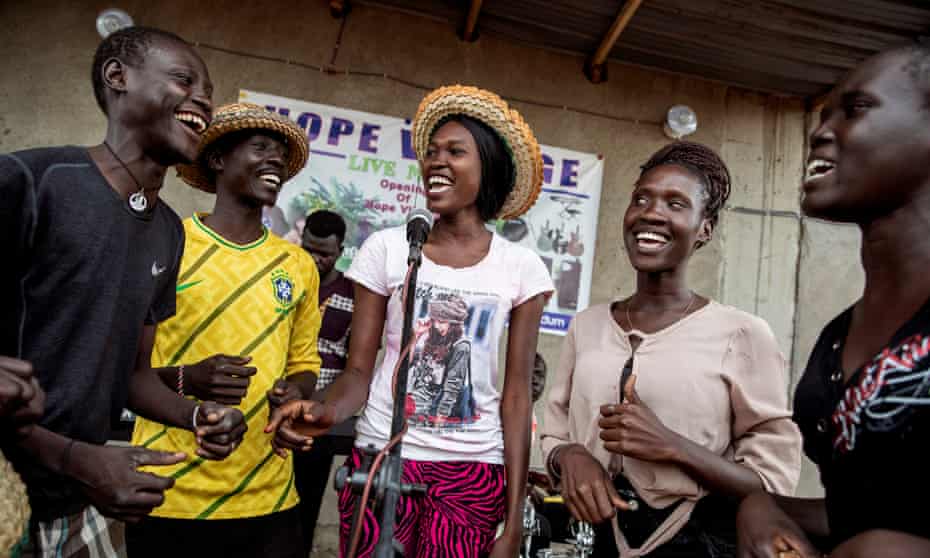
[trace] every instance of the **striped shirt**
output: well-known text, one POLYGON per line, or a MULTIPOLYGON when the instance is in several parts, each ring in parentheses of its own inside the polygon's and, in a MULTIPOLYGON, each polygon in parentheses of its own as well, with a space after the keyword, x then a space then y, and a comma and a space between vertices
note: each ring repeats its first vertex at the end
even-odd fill
POLYGON ((299 501, 293 484, 293 456, 281 459, 273 455, 270 435, 263 432, 269 414, 266 393, 277 379, 306 371, 318 374, 321 363, 316 344, 321 319, 317 303, 319 276, 311 257, 300 248, 265 231, 260 239, 248 245, 234 245, 212 232, 197 215, 185 221, 185 246, 178 279, 176 315, 158 326, 152 359, 153 367, 194 364, 214 354, 250 355, 257 370, 239 407, 249 427, 240 446, 224 461, 206 461, 196 456, 196 442, 191 432, 137 418, 132 443, 163 451, 185 451, 189 457, 185 463, 151 470, 155 473, 175 477, 175 486, 165 493, 165 503, 153 511, 153 516, 188 519, 221 519, 259 516, 293 507, 299 501))

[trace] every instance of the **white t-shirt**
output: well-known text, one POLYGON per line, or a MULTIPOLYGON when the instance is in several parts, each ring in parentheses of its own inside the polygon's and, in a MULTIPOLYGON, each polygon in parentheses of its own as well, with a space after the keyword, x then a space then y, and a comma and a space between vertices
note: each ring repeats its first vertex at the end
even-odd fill
MULTIPOLYGON (((512 309, 539 294, 553 292, 554 286, 547 270, 537 254, 494 234, 488 254, 480 262, 468 268, 453 268, 436 264, 424 255, 418 274, 413 331, 418 336, 409 370, 407 403, 408 431, 403 440, 403 457, 416 460, 441 461, 475 461, 503 464, 503 440, 499 409, 501 395, 497 389, 499 341, 512 309)), ((403 226, 378 231, 367 239, 355 257, 345 276, 376 293, 389 297, 385 327, 385 355, 374 375, 366 408, 358 421, 356 445, 362 447, 372 444, 380 450, 389 440, 393 406, 393 373, 399 356, 403 323, 402 291, 407 269, 408 244, 403 226)))

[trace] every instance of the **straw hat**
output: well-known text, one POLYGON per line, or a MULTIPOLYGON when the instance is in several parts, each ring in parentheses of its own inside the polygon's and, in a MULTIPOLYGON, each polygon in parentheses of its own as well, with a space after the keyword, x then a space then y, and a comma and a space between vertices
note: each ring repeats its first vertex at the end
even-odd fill
POLYGON ((209 147, 222 137, 228 134, 245 130, 265 130, 274 132, 284 137, 288 147, 285 182, 297 174, 306 164, 309 154, 309 144, 307 136, 301 128, 289 118, 267 110, 258 105, 247 103, 232 103, 221 107, 217 110, 211 123, 201 138, 197 158, 193 164, 177 166, 178 176, 193 187, 215 194, 215 188, 205 156, 209 147))
POLYGON ((30 514, 30 509, 26 489, 19 476, 0 451, 0 516, 3 520, 0 524, 0 556, 7 556, 26 531, 30 514))
POLYGON ((512 219, 526 212, 535 202, 540 192, 543 179, 543 163, 540 148, 532 131, 517 111, 510 108, 504 100, 494 93, 471 86, 454 85, 441 87, 428 94, 421 102, 413 122, 413 142, 418 159, 424 161, 430 139, 437 125, 445 118, 452 115, 466 115, 484 123, 496 132, 509 150, 515 169, 515 185, 496 217, 500 219, 512 219))

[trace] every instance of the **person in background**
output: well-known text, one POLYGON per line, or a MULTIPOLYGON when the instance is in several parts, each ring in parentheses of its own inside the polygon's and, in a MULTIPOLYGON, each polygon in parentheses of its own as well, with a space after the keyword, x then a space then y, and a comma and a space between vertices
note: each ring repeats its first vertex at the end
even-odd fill
POLYGON ((687 265, 695 251, 709 242, 730 190, 730 174, 716 152, 701 144, 679 141, 662 148, 643 165, 621 224, 625 249, 636 275, 636 290, 629 298, 584 309, 572 319, 548 396, 541 437, 548 470, 574 517, 595 525, 594 556, 606 558, 648 555, 657 558, 717 558, 734 556, 736 549, 735 517, 739 499, 757 489, 792 495, 800 474, 800 436, 788 410, 786 365, 771 329, 763 319, 695 294, 687 284, 687 265))
MULTIPOLYGON (((322 319, 318 341, 318 351, 322 360, 319 379, 316 386, 317 398, 325 397, 326 389, 345 369, 348 351, 354 300, 354 284, 335 267, 342 254, 347 225, 339 214, 326 210, 317 210, 306 217, 301 246, 312 256, 320 275, 319 304, 322 319)), ((307 555, 311 551, 320 509, 325 491, 329 485, 330 471, 336 454, 348 455, 351 450, 351 441, 344 436, 324 436, 315 440, 312 449, 295 455, 295 480, 300 500, 300 512, 304 538, 304 548, 307 555)), ((337 429, 344 433, 354 433, 355 418, 353 416, 337 429)))

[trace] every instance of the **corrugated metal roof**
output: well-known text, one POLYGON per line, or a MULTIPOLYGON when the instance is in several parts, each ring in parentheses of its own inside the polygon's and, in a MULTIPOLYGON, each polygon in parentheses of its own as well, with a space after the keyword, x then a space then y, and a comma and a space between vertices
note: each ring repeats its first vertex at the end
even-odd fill
MULTIPOLYGON (((930 33, 930 0, 644 0, 611 52, 608 59, 717 80, 757 90, 810 97, 822 94, 855 64, 877 51, 930 33)), ((478 22, 478 31, 542 47, 588 55, 594 52, 626 0, 484 0, 478 22)), ((391 7, 447 20, 456 28, 463 23, 470 2, 463 0, 369 0, 365 3, 391 7)))

